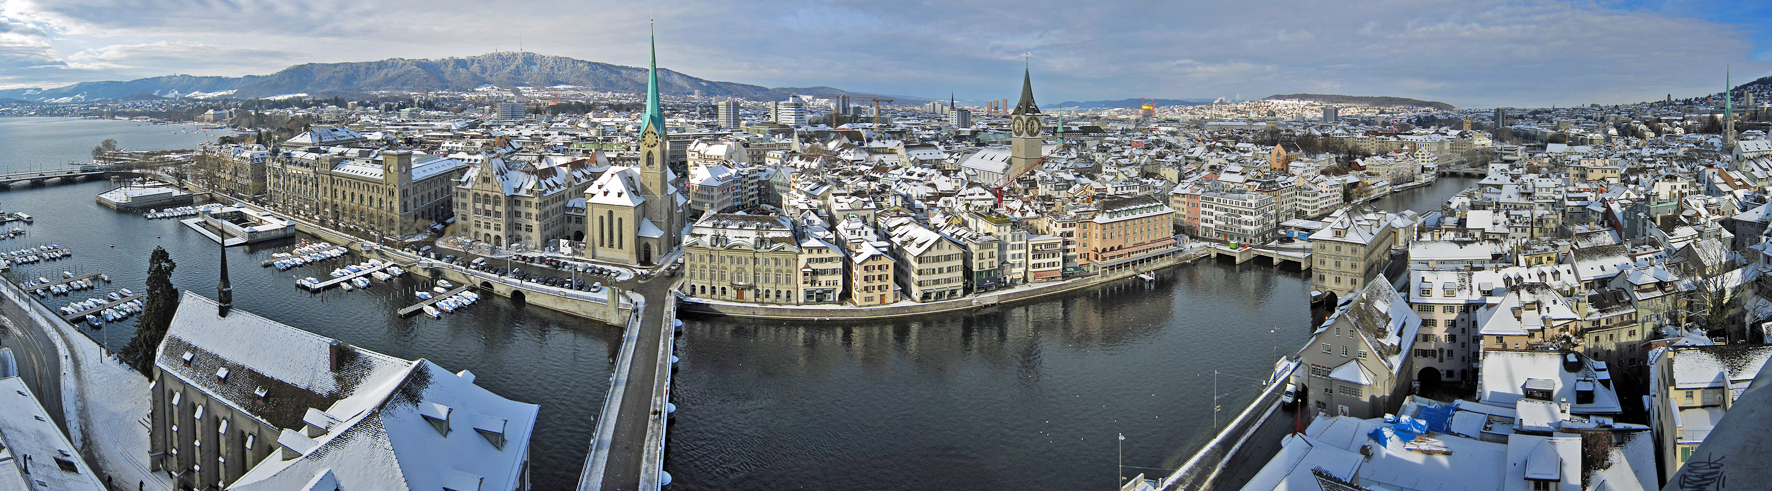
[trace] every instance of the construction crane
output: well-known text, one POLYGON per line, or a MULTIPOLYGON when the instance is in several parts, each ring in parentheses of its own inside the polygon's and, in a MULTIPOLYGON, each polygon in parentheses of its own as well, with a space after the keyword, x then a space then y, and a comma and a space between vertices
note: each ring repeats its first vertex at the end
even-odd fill
POLYGON ((881 123, 881 113, 878 105, 882 102, 890 103, 895 101, 892 99, 884 99, 876 97, 863 100, 871 100, 874 105, 874 123, 876 131, 878 131, 881 123))

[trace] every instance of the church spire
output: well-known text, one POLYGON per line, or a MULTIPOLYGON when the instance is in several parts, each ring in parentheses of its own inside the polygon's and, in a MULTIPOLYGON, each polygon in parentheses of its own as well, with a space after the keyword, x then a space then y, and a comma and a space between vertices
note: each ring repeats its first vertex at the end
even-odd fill
POLYGON ((645 114, 643 116, 643 127, 657 128, 659 132, 663 130, 663 119, 660 107, 658 87, 658 76, 656 56, 655 28, 649 19, 649 40, 650 60, 645 114))
POLYGON ((227 261, 226 256, 226 236, 223 235, 218 238, 218 245, 220 245, 220 275, 217 290, 218 316, 222 317, 226 317, 231 309, 232 297, 231 283, 229 278, 227 261))
POLYGON ((1024 71, 1024 82, 1019 102, 1011 114, 1014 115, 1027 115, 1040 114, 1040 111, 1035 102, 1031 86, 1031 69, 1024 71))

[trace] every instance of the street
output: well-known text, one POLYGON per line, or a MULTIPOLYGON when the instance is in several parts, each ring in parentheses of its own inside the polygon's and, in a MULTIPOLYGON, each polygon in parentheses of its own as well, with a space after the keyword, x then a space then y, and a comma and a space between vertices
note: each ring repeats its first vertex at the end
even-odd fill
POLYGON ((28 319, 20 306, 8 300, 0 299, 4 306, 0 311, 5 314, 0 320, 0 328, 4 329, 4 336, 0 336, 0 345, 11 348, 19 369, 19 376, 25 381, 46 411, 66 435, 67 428, 62 401, 62 392, 60 383, 61 361, 54 346, 42 330, 29 325, 27 321, 16 321, 12 319, 28 319))
POLYGON ((600 490, 621 491, 638 489, 642 472, 642 465, 652 407, 652 395, 661 368, 654 360, 667 335, 660 312, 664 309, 664 302, 675 301, 669 290, 673 278, 665 276, 622 282, 619 286, 643 295, 647 302, 646 310, 642 314, 633 363, 625 377, 631 386, 622 399, 600 490))

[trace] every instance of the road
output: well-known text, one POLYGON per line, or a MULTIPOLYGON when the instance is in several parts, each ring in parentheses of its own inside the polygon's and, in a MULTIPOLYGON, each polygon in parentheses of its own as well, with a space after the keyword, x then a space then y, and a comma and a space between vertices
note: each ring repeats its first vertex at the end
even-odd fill
POLYGON ((637 490, 640 483, 649 424, 656 416, 652 414, 653 392, 662 381, 658 372, 661 368, 656 361, 657 353, 668 338, 661 312, 664 308, 664 302, 675 300, 668 290, 674 278, 666 276, 647 280, 623 282, 620 286, 645 296, 647 303, 642 317, 633 361, 628 372, 624 376, 630 384, 620 404, 600 490, 611 491, 637 490))
POLYGON ((1226 460, 1222 469, 1202 490, 1223 490, 1240 489, 1276 455, 1280 449, 1282 438, 1291 432, 1295 426, 1298 408, 1289 410, 1283 407, 1274 412, 1250 433, 1249 437, 1237 451, 1226 460))
POLYGON ((54 344, 47 338, 47 334, 27 321, 15 321, 11 319, 28 319, 21 307, 8 300, 0 299, 3 304, 4 318, 0 318, 0 326, 6 333, 0 337, 0 346, 11 347, 17 362, 19 373, 44 408, 65 434, 67 426, 63 409, 60 380, 61 363, 54 344))

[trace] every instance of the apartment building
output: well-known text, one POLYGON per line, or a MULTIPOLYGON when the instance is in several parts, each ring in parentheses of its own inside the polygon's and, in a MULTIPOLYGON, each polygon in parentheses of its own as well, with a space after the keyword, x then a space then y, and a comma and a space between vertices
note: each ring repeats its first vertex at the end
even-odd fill
POLYGON ((1273 238, 1278 225, 1275 199, 1267 195, 1243 190, 1228 189, 1221 191, 1208 191, 1200 194, 1200 236, 1243 244, 1263 243, 1273 238))
POLYGON ((882 305, 893 303, 899 300, 899 289, 895 277, 898 273, 897 261, 891 254, 876 247, 872 243, 862 242, 852 248, 848 254, 849 268, 849 285, 848 296, 850 303, 859 306, 882 305))
POLYGON ((1388 261, 1395 231, 1385 213, 1366 210, 1343 210, 1340 214, 1333 216, 1322 229, 1310 235, 1315 275, 1312 285, 1314 291, 1332 292, 1342 296, 1352 294, 1380 277, 1383 268, 1388 261))
POLYGON ((1663 476, 1671 476, 1693 457, 1692 451, 1705 441, 1721 419, 1734 408, 1736 400, 1772 358, 1772 345, 1712 345, 1702 338, 1695 340, 1683 340, 1666 347, 1656 349, 1650 356, 1650 422, 1661 451, 1663 476))
POLYGON ((1173 232, 1174 211, 1157 198, 1147 195, 1130 197, 1108 198, 1097 201, 1094 212, 1087 219, 1078 221, 1078 261, 1083 267, 1100 270, 1132 267, 1143 261, 1171 253, 1176 243, 1173 232))
POLYGON ((904 293, 908 298, 921 302, 937 301, 958 298, 965 294, 964 248, 954 240, 925 227, 908 217, 899 216, 884 220, 883 226, 893 247, 892 251, 897 261, 895 278, 904 293))
POLYGON ((808 237, 801 240, 798 269, 799 275, 798 296, 800 304, 827 304, 841 302, 844 293, 845 273, 847 263, 846 254, 841 247, 817 238, 808 237))
POLYGON ((1402 295, 1387 284, 1373 282, 1319 326, 1312 339, 1298 354, 1305 370, 1299 390, 1315 412, 1333 415, 1371 418, 1394 412, 1412 387, 1414 358, 1409 356, 1422 322, 1402 295))

